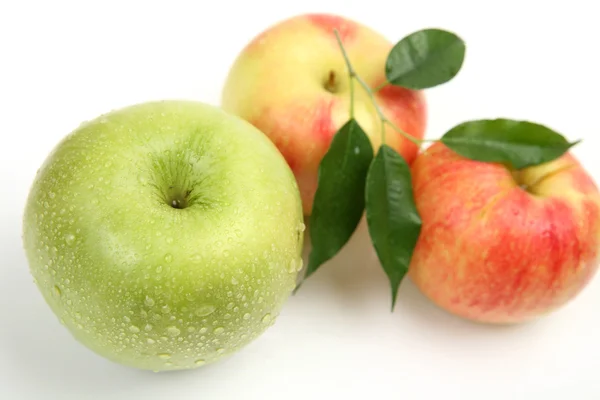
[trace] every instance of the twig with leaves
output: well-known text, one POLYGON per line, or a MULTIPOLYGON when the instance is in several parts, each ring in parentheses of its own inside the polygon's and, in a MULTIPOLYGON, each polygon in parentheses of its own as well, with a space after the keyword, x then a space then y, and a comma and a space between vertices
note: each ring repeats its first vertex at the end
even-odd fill
MULTIPOLYGON (((366 214, 369 235, 382 267, 389 279, 392 297, 392 310, 395 305, 400 284, 408 271, 414 249, 420 236, 422 223, 414 199, 411 181, 410 167, 398 152, 386 144, 385 125, 389 125, 393 130, 418 146, 425 142, 400 129, 387 118, 375 100, 374 93, 387 85, 393 85, 415 90, 428 89, 450 81, 457 75, 464 62, 466 47, 462 39, 454 33, 438 29, 425 29, 408 35, 393 46, 386 60, 385 71, 387 82, 372 90, 356 72, 346 52, 338 31, 334 32, 347 67, 350 84, 350 118, 336 133, 319 166, 318 182, 309 223, 312 242, 312 248, 303 280, 307 279, 342 249, 354 233, 363 215, 366 214), (375 155, 369 138, 354 117, 354 80, 367 92, 381 121, 382 143, 375 155)), ((580 141, 568 142, 563 136, 544 126, 533 122, 504 119, 486 119, 463 122, 448 131, 438 140, 461 156, 477 161, 500 163, 513 170, 519 170, 551 161, 559 157, 580 141)))

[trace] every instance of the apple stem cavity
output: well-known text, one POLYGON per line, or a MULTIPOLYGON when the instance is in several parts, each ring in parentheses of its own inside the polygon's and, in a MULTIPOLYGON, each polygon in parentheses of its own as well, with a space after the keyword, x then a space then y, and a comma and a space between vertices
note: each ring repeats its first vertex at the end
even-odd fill
POLYGON ((336 79, 336 76, 335 71, 331 70, 328 75, 326 80, 324 84, 324 88, 329 92, 334 94, 338 92, 338 83, 336 79))

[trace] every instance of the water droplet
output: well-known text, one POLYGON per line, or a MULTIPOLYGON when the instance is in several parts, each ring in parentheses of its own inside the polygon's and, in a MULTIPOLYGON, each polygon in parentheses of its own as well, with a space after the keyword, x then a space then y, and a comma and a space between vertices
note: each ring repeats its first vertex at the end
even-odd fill
POLYGON ((237 285, 239 282, 234 276, 231 280, 231 282, 233 285, 237 285))
POLYGON ((235 303, 231 302, 227 304, 226 308, 229 310, 232 310, 230 309, 234 308, 234 304, 235 303))
POLYGON ((194 255, 190 257, 191 261, 196 264, 200 263, 202 258, 201 255, 197 254, 194 255))
POLYGON ((243 319, 246 320, 250 319, 251 315, 249 313, 245 313, 243 316, 243 319))
POLYGON ((60 297, 62 293, 60 288, 56 285, 54 287, 54 292, 56 296, 60 297))
POLYGON ((299 226, 299 230, 300 232, 304 232, 306 228, 306 225, 303 223, 302 222, 299 226))
POLYGON ((158 354, 158 356, 160 359, 167 360, 171 358, 171 354, 167 353, 162 353, 158 354))
POLYGON ((56 195, 54 192, 49 192, 48 194, 51 199, 54 199, 56 195))
POLYGON ((166 242, 169 244, 173 243, 174 239, 171 237, 170 237, 166 239, 166 242))
POLYGON ((139 333, 140 331, 140 330, 137 326, 133 325, 132 325, 129 327, 129 331, 133 333, 139 333))
POLYGON ((145 303, 148 307, 152 307, 155 303, 155 301, 150 297, 148 296, 147 295, 145 299, 145 303))
POLYGON ((354 154, 359 154, 360 152, 360 150, 358 146, 357 145, 354 149, 354 154))
POLYGON ((171 326, 167 328, 167 332, 170 336, 175 337, 179 336, 181 332, 178 328, 174 326, 171 326))
POLYGON ((195 361, 195 363, 197 366, 201 366, 207 363, 206 362, 206 361, 202 359, 199 359, 195 361))
POLYGON ((217 327, 216 329, 215 327, 214 333, 217 335, 219 335, 223 333, 224 332, 224 328, 222 327, 217 327))
POLYGON ((123 318, 124 322, 128 323, 132 321, 131 320, 128 316, 124 316, 123 318))
POLYGON ((303 260, 304 259, 300 258, 297 263, 296 272, 297 270, 297 272, 302 270, 303 266, 303 260))
POLYGON ((163 269, 163 267, 159 265, 159 266, 156 267, 156 273, 161 273, 163 269))
POLYGON ((150 338, 146 338, 148 339, 146 340, 148 344, 154 344, 155 342, 156 341, 150 338))
POLYGON ((169 263, 172 262, 173 258, 174 257, 170 254, 166 254, 165 257, 165 262, 169 263))
POLYGON ((70 245, 75 241, 75 237, 74 235, 69 233, 65 235, 65 242, 69 245, 70 245))
POLYGON ((171 311, 169 306, 168 305, 164 305, 161 309, 162 312, 166 314, 167 314, 171 311))
POLYGON ((264 315, 262 319, 261 318, 262 323, 267 324, 271 321, 271 315, 268 313, 264 315))
POLYGON ((79 312, 76 312, 75 315, 76 319, 81 319, 82 316, 81 315, 79 312))
POLYGON ((223 348, 219 348, 215 351, 219 354, 220 354, 224 353, 225 349, 223 348))
POLYGON ((206 304, 208 305, 203 305, 197 308, 195 312, 196 315, 201 317, 210 315, 211 314, 216 310, 216 307, 212 305, 210 305, 206 304))
POLYGON ((288 269, 288 272, 291 273, 295 273, 297 271, 296 268, 296 260, 294 259, 293 258, 290 262, 288 269))

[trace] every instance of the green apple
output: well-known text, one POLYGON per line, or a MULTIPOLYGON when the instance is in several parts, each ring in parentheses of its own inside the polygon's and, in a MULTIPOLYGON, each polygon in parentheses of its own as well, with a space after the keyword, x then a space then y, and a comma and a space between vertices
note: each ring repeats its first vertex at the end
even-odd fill
POLYGON ((294 287, 300 269, 304 227, 301 200, 294 176, 283 157, 267 137, 248 123, 213 106, 196 102, 172 100, 139 104, 113 111, 84 124, 62 140, 46 159, 35 178, 25 207, 23 233, 24 246, 32 275, 46 302, 77 340, 104 357, 127 366, 157 371, 194 368, 217 360, 238 350, 256 338, 272 324, 294 287))

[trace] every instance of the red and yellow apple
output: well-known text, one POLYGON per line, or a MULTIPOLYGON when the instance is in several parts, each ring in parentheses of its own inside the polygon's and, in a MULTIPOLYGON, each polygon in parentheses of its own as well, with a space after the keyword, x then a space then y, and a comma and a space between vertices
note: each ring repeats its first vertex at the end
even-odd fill
MULTIPOLYGON (((268 28, 256 37, 242 50, 231 67, 222 92, 221 106, 227 111, 243 118, 265 133, 278 148, 293 171, 300 189, 305 216, 310 214, 316 189, 319 164, 337 130, 350 119, 350 81, 345 63, 334 33, 337 29, 355 71, 373 89, 385 83, 385 62, 393 44, 377 32, 359 23, 340 16, 323 14, 303 14, 284 20, 268 28)), ((376 101, 389 120, 414 137, 423 138, 426 125, 426 103, 422 92, 386 85, 375 93, 376 101)), ((381 122, 368 94, 355 83, 354 108, 355 117, 370 138, 375 151, 381 143, 381 122)), ((417 155, 418 147, 386 126, 386 143, 396 149, 410 164, 417 155)))
POLYGON ((423 222, 422 229, 409 270, 410 277, 425 295, 441 308, 464 318, 486 323, 515 323, 527 321, 554 311, 578 295, 594 275, 598 267, 600 243, 600 195, 593 180, 573 154, 567 153, 554 161, 514 172, 499 164, 479 162, 463 158, 439 142, 420 153, 412 166, 415 201, 423 222))

